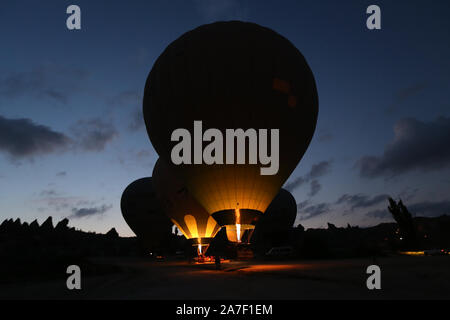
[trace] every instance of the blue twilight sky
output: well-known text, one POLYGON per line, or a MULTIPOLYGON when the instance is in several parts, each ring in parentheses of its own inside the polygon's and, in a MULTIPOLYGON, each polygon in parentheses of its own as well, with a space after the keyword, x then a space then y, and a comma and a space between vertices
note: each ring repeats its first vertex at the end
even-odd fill
POLYGON ((70 225, 84 230, 104 232, 115 226, 122 236, 133 235, 120 214, 120 197, 125 187, 135 179, 150 175, 157 157, 147 137, 141 113, 141 102, 145 80, 155 60, 167 45, 185 32, 203 24, 220 20, 241 20, 254 22, 273 29, 293 42, 306 58, 315 75, 319 94, 320 108, 317 130, 309 149, 285 186, 291 190, 298 203, 297 222, 307 227, 320 227, 331 221, 339 226, 352 225, 368 226, 391 220, 385 209, 387 195, 404 200, 414 214, 432 216, 450 212, 450 3, 446 1, 334 1, 173 0, 125 1, 33 1, 7 0, 0 3, 0 220, 11 217, 30 222, 36 218, 41 223, 51 214, 55 221, 70 216, 70 225), (66 9, 71 3, 81 7, 82 30, 70 32, 66 27, 66 9), (381 7, 382 30, 369 31, 366 27, 366 8, 373 3, 381 7))

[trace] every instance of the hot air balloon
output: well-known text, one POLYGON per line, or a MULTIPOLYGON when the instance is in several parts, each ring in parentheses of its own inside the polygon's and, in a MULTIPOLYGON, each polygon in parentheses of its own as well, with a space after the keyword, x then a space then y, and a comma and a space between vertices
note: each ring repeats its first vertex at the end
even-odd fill
POLYGON ((288 191, 282 188, 273 200, 258 223, 258 227, 256 228, 266 231, 285 231, 293 227, 297 214, 297 206, 296 201, 292 194, 288 191))
MULTIPOLYGON (((240 242, 254 228, 255 224, 299 162, 309 145, 316 127, 318 112, 318 97, 314 77, 305 59, 298 49, 288 40, 274 31, 256 24, 237 21, 230 21, 204 25, 184 34, 168 46, 155 62, 146 82, 143 105, 145 123, 149 137, 155 149, 164 161, 171 162, 171 152, 177 142, 171 140, 173 131, 179 128, 192 129, 194 121, 201 121, 204 129, 218 129, 225 137, 227 129, 241 128, 246 132, 250 129, 279 129, 279 170, 273 175, 262 175, 260 170, 263 164, 238 163, 230 164, 215 163, 211 164, 177 164, 178 174, 183 180, 189 193, 208 211, 221 226, 226 226, 230 241, 240 242)), ((202 142, 201 148, 208 143, 202 142)), ((251 155, 245 154, 246 160, 251 155)))
POLYGON ((191 196, 184 185, 178 177, 173 173, 169 164, 165 163, 162 159, 158 159, 153 170, 153 177, 157 195, 166 214, 190 242, 193 246, 197 247, 198 256, 204 255, 211 241, 220 229, 220 227, 204 208, 191 196))
POLYGON ((142 245, 148 250, 160 249, 168 239, 171 233, 172 224, 163 211, 156 197, 153 186, 152 178, 146 177, 135 181, 128 185, 124 191, 121 198, 121 208, 122 214, 126 222, 135 234, 142 245))
POLYGON ((275 198, 273 200, 257 224, 255 230, 256 243, 261 246, 263 243, 266 247, 281 246, 289 243, 290 237, 290 230, 293 226, 297 215, 297 205, 295 199, 290 192, 282 188, 275 198))

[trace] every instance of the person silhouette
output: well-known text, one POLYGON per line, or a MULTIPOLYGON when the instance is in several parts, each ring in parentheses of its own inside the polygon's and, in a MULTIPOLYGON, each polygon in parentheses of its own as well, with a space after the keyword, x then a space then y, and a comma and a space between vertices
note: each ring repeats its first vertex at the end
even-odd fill
POLYGON ((221 264, 220 257, 217 253, 215 256, 215 262, 216 270, 220 270, 221 268, 221 264))

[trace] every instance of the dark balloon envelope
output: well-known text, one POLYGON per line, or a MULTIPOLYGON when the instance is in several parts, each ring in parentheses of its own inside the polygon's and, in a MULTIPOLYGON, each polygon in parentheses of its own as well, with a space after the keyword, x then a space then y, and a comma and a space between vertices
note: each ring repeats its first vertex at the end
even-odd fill
POLYGON ((176 142, 171 141, 171 133, 178 128, 191 129, 195 120, 202 120, 204 130, 211 128, 219 129, 225 136, 225 129, 280 129, 279 154, 279 172, 274 175, 260 175, 260 164, 208 165, 179 165, 178 170, 189 191, 198 201, 220 224, 230 228, 234 225, 243 231, 253 229, 260 215, 264 212, 305 153, 314 133, 318 114, 318 97, 314 77, 303 55, 290 41, 270 29, 251 23, 232 21, 204 25, 186 33, 170 44, 155 62, 146 82, 143 107, 146 126, 151 142, 162 159, 167 162, 171 161, 171 151, 176 142))
POLYGON ((209 214, 189 193, 182 181, 176 175, 173 171, 173 166, 164 162, 162 159, 158 159, 153 171, 153 176, 156 192, 165 213, 184 235, 193 245, 198 247, 198 253, 204 255, 211 241, 220 229, 220 227, 214 219, 209 214))
POLYGON ((156 196, 151 177, 136 180, 126 187, 122 195, 121 200, 121 209, 124 219, 143 245, 148 249, 156 249, 161 247, 171 234, 171 230, 172 224, 164 213, 156 196))
POLYGON ((257 228, 264 232, 271 231, 285 231, 293 227, 297 214, 297 206, 296 201, 292 194, 288 191, 282 188, 277 195, 273 200, 259 222, 257 228))

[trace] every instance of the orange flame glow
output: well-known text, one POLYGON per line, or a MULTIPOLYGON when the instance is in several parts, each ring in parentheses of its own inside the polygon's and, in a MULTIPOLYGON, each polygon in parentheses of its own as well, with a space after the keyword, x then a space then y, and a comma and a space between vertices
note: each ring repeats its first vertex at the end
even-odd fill
POLYGON ((235 209, 236 221, 236 229, 237 241, 240 242, 241 242, 241 231, 240 216, 240 212, 239 208, 237 208, 235 209))

